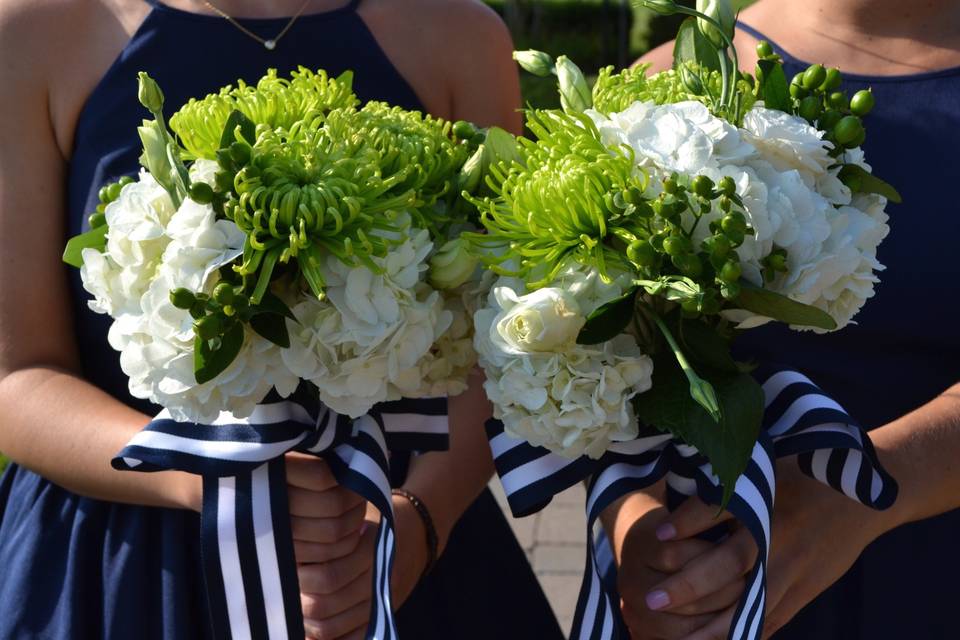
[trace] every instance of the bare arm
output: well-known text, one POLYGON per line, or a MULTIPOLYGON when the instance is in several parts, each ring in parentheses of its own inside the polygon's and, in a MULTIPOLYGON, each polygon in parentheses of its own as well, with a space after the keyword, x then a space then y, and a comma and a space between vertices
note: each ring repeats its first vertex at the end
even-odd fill
POLYGON ((175 507, 194 504, 200 483, 180 473, 134 474, 113 471, 108 461, 148 419, 80 379, 65 269, 60 259, 65 236, 64 189, 66 164, 59 150, 50 116, 49 79, 44 73, 49 54, 42 54, 34 43, 46 41, 24 11, 11 8, 12 3, 0 8, 0 60, 35 60, 32 64, 0 64, 0 84, 3 94, 3 116, 0 120, 0 449, 14 461, 79 494, 118 502, 175 507))

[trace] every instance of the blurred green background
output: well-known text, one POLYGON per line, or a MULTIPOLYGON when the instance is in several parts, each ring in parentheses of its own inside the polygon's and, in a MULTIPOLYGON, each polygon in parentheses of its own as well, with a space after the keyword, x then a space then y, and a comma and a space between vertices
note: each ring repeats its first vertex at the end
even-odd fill
MULTIPOLYGON (((620 67, 628 65, 651 49, 673 38, 683 16, 662 17, 634 5, 632 0, 484 0, 502 16, 510 28, 517 50, 537 49, 555 56, 564 54, 577 63, 588 77, 595 76, 598 69, 608 65, 620 67)), ((550 78, 539 78, 523 73, 521 79, 524 102, 534 107, 557 107, 559 103, 555 81, 550 78)), ((741 9, 755 0, 733 0, 735 7, 741 9)), ((695 0, 678 0, 682 4, 693 6, 695 0)))
MULTIPOLYGON (((587 76, 595 76, 599 68, 609 65, 620 66, 628 65, 649 50, 672 38, 682 20, 680 16, 662 17, 644 9, 633 6, 632 0, 486 0, 504 19, 510 28, 517 49, 538 49, 556 56, 565 54, 578 64, 587 76)), ((557 107, 559 102, 555 81, 550 78, 538 78, 522 72, 521 79, 524 102, 535 107, 557 107)), ((754 0, 733 0, 738 9, 751 4, 754 0)), ((6 459, 0 453, 0 471, 6 464, 6 459)), ((683 4, 694 6, 694 0, 681 0, 683 4)))

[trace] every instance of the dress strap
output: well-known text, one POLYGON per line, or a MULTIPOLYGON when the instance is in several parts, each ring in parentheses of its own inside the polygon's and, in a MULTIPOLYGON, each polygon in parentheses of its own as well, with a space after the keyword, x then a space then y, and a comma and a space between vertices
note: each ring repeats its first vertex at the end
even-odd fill
POLYGON ((363 0, 352 0, 343 8, 348 11, 356 11, 359 7, 363 0))

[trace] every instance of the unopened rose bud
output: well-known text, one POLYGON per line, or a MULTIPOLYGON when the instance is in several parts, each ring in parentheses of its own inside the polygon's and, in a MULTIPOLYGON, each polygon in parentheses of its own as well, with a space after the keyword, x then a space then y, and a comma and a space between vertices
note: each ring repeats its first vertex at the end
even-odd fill
POLYGON ((470 253, 461 238, 455 238, 444 244, 434 255, 430 261, 429 280, 435 288, 442 290, 455 288, 465 283, 474 273, 478 264, 478 259, 470 253))
POLYGON ((554 62, 551 56, 544 52, 533 50, 527 50, 523 51, 513 51, 513 58, 526 71, 537 76, 546 77, 556 72, 554 62))
POLYGON ((562 106, 567 113, 582 112, 592 107, 592 94, 585 77, 580 68, 565 56, 560 56, 556 62, 556 66, 562 106))

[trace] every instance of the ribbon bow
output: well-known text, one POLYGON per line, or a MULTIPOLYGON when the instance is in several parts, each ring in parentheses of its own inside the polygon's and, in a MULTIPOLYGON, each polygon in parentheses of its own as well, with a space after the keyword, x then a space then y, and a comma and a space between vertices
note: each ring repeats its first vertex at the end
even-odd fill
MULTIPOLYGON (((762 634, 766 584, 765 575, 775 491, 775 459, 795 455, 803 472, 871 508, 884 509, 892 505, 897 493, 896 483, 880 466, 871 443, 864 430, 837 404, 801 373, 780 369, 759 374, 765 397, 765 411, 761 433, 755 445, 747 468, 738 479, 727 509, 749 529, 761 552, 749 575, 728 636, 729 640, 759 640, 762 634)), ((723 492, 707 458, 667 433, 615 444, 598 461, 585 457, 570 460, 507 435, 501 423, 492 420, 486 425, 499 476, 515 517, 529 515, 545 507, 554 495, 583 480, 588 480, 586 509, 588 540, 601 511, 624 495, 651 485, 664 478, 673 497, 698 495, 706 503, 720 505, 723 492)), ((570 636, 571 640, 609 640, 629 637, 619 614, 619 599, 602 579, 595 545, 588 544, 585 572, 570 636)))
POLYGON ((394 640, 397 636, 391 605, 390 578, 395 548, 394 526, 389 475, 388 451, 446 449, 448 432, 446 398, 397 401, 379 404, 368 414, 353 420, 321 405, 288 401, 258 405, 248 419, 238 419, 225 412, 212 425, 178 424, 165 409, 128 443, 112 463, 115 469, 142 471, 178 470, 203 476, 203 498, 201 522, 201 545, 214 637, 227 640, 304 638, 304 629, 290 524, 284 454, 295 450, 324 458, 339 484, 361 495, 380 511, 382 518, 377 534, 373 572, 374 598, 366 640, 394 640))

